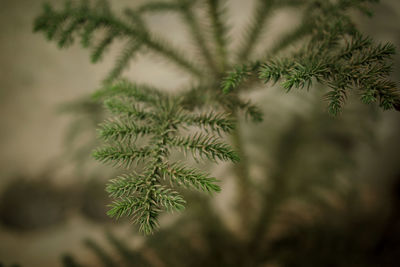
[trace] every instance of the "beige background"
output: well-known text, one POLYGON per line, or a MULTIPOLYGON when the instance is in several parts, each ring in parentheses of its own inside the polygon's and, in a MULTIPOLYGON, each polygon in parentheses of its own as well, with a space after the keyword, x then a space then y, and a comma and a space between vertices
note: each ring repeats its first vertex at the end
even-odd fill
MULTIPOLYGON (((0 17, 0 166, 0 192, 3 185, 16 174, 37 175, 53 158, 62 154, 63 144, 63 135, 70 120, 69 116, 60 116, 55 111, 58 105, 88 94, 95 90, 113 62, 113 51, 107 55, 101 64, 93 65, 89 62, 88 52, 77 44, 66 50, 59 50, 54 43, 46 41, 42 34, 32 34, 32 23, 35 16, 41 12, 42 0, 1 0, 0 17)), ((25 266, 59 266, 59 255, 67 251, 77 254, 82 253, 81 238, 89 235, 101 237, 101 227, 93 225, 78 218, 73 218, 62 227, 43 233, 24 235, 8 232, 0 228, 0 259, 7 263, 15 260, 25 266)), ((157 58, 140 58, 129 70, 127 75, 133 79, 149 82, 172 90, 189 82, 185 75, 174 67, 157 58)), ((400 46, 400 0, 384 0, 376 12, 376 16, 370 20, 361 17, 357 20, 363 29, 380 40, 393 42, 400 46)), ((181 45, 185 51, 191 51, 186 36, 179 21, 169 16, 151 18, 152 28, 176 44, 181 45)), ((253 5, 253 1, 234 0, 230 13, 234 26, 233 37, 241 28, 253 5)), ((275 32, 291 26, 291 18, 296 13, 292 11, 288 13, 280 15, 271 22, 270 31, 275 32)), ((118 0, 111 1, 114 9, 118 10, 128 4, 137 3, 141 1, 118 0)), ((64 171, 60 171, 60 182, 65 175, 64 171)), ((63 1, 50 1, 58 4, 63 1)), ((399 69, 398 63, 395 69, 399 69)))

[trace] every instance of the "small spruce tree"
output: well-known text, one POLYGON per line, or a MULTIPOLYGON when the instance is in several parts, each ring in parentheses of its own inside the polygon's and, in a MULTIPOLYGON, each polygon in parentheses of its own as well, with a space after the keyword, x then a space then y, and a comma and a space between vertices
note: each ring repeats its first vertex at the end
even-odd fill
POLYGON ((91 50, 91 59, 93 63, 99 62, 110 45, 117 41, 125 43, 115 65, 104 80, 102 87, 93 94, 94 99, 103 101, 112 117, 100 125, 99 135, 105 142, 104 146, 96 150, 93 155, 97 160, 126 168, 128 173, 111 180, 106 190, 114 200, 108 213, 111 217, 132 216, 142 232, 150 235, 158 225, 158 217, 161 211, 183 210, 185 203, 183 196, 173 188, 185 187, 212 193, 221 191, 217 179, 195 168, 188 166, 188 162, 174 162, 171 156, 174 150, 191 154, 196 160, 229 161, 234 163, 240 189, 240 208, 244 216, 249 212, 249 182, 248 165, 242 143, 239 121, 243 115, 255 122, 262 122, 262 113, 259 107, 245 98, 246 90, 253 89, 256 82, 273 83, 279 82, 287 92, 294 88, 309 88, 315 83, 325 88, 329 113, 335 116, 339 114, 349 94, 359 94, 362 102, 369 104, 376 103, 385 110, 398 108, 399 98, 397 86, 389 77, 392 70, 392 56, 396 52, 392 44, 378 44, 358 31, 349 14, 356 9, 370 16, 370 4, 377 0, 258 0, 237 50, 228 49, 230 41, 226 15, 227 0, 186 0, 150 1, 136 7, 126 9, 123 15, 114 14, 105 0, 92 1, 82 0, 76 2, 66 1, 64 7, 56 9, 49 4, 45 4, 41 15, 35 19, 34 31, 45 33, 48 39, 56 41, 61 48, 70 46, 76 39, 80 39, 82 46, 91 50), (192 77, 192 86, 173 94, 146 84, 139 84, 120 77, 137 54, 146 50, 162 56, 179 67, 192 77), (195 62, 186 57, 180 50, 148 29, 145 18, 147 14, 173 12, 180 16, 187 27, 198 50, 199 60, 195 62), (261 56, 254 59, 255 48, 273 11, 287 7, 295 7, 303 12, 303 19, 293 31, 285 35, 261 56), (198 11, 206 11, 208 23, 203 25, 198 11), (226 135, 231 136, 233 148, 224 140, 226 135), (212 33, 212 38, 207 37, 208 32, 212 33))

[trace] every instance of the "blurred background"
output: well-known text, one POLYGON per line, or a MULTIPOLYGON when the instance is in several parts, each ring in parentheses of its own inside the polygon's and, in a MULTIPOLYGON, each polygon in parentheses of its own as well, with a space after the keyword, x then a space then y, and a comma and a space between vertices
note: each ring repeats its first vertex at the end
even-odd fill
MULTIPOLYGON (((271 87, 252 91, 249 97, 259 104, 265 114, 263 123, 242 122, 246 153, 249 157, 253 206, 244 218, 236 201, 238 191, 230 164, 209 165, 213 174, 222 180, 222 192, 214 197, 185 191, 188 206, 185 212, 161 217, 161 230, 148 238, 141 237, 128 220, 113 221, 105 216, 108 200, 103 184, 116 173, 112 168, 93 162, 89 152, 97 145, 95 128, 103 118, 102 107, 87 100, 88 96, 97 89, 114 62, 118 48, 116 44, 100 64, 91 65, 87 51, 76 44, 65 50, 59 50, 54 43, 46 41, 42 34, 32 34, 33 19, 41 12, 42 0, 1 0, 0 15, 0 265, 9 266, 123 266, 398 266, 400 259, 400 113, 393 111, 384 112, 373 106, 360 105, 357 99, 351 99, 340 117, 334 118, 328 116, 322 90, 296 91, 286 94, 280 88, 271 87), (254 219, 253 212, 261 215, 259 220, 254 219), (246 222, 255 227, 246 229, 246 222)), ((374 9, 376 14, 371 19, 355 13, 354 18, 360 29, 378 41, 391 42, 400 48, 400 2, 396 0, 383 0, 374 9)), ((163 60, 145 55, 139 57, 124 75, 131 79, 174 90, 189 82, 188 78, 163 60)), ((192 49, 181 21, 172 14, 151 16, 148 21, 153 30, 188 52, 192 49)), ((232 48, 237 45, 237 37, 245 25, 254 6, 254 1, 230 0, 228 4, 228 21, 231 27, 232 48)), ((263 37, 262 46, 272 46, 274 38, 293 27, 298 20, 296 10, 288 9, 274 14, 263 37)), ((127 6, 134 6, 146 0, 109 1, 116 12, 127 6)), ((396 56, 393 80, 400 81, 400 57, 396 56)), ((52 0, 57 7, 63 0, 52 0)))

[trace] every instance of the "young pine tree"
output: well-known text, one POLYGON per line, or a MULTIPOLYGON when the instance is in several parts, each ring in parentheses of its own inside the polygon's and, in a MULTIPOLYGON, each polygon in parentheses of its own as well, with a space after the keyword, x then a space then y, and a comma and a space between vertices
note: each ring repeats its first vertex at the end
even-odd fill
POLYGON ((115 14, 105 0, 93 1, 81 0, 76 2, 66 1, 64 7, 58 8, 45 4, 41 15, 35 19, 34 30, 45 34, 48 39, 56 41, 61 48, 70 46, 77 38, 84 47, 90 49, 92 63, 99 62, 109 47, 116 42, 122 42, 124 46, 114 66, 104 80, 102 87, 94 93, 93 97, 104 102, 112 117, 100 125, 99 134, 106 144, 94 152, 93 156, 100 161, 126 168, 126 174, 111 180, 106 189, 114 200, 108 213, 111 217, 132 216, 144 234, 152 233, 158 225, 158 217, 161 211, 182 210, 186 202, 176 189, 184 187, 212 193, 221 191, 217 179, 183 162, 174 161, 171 156, 175 150, 192 155, 196 160, 229 161, 234 163, 240 193, 239 198, 241 214, 246 218, 250 212, 248 164, 242 144, 239 120, 243 115, 255 122, 262 122, 262 111, 245 97, 247 91, 253 88, 256 83, 263 82, 267 88, 278 81, 287 92, 294 88, 311 88, 314 82, 325 89, 328 112, 334 116, 339 114, 349 94, 359 94, 362 102, 367 104, 376 103, 385 110, 400 107, 397 85, 389 79, 392 69, 391 58, 396 51, 392 44, 378 44, 358 31, 349 14, 355 10, 370 14, 369 5, 377 1, 369 0, 258 0, 237 48, 229 50, 231 41, 226 17, 229 1, 219 0, 154 0, 126 10, 123 14, 115 14), (120 77, 137 54, 145 51, 158 54, 179 67, 192 78, 191 86, 173 94, 146 84, 139 84, 120 77), (146 15, 167 12, 173 13, 180 17, 189 31, 198 52, 198 60, 192 61, 166 40, 155 34, 146 26, 146 15), (254 60, 255 48, 259 42, 268 20, 274 11, 294 6, 303 13, 303 18, 294 30, 275 42, 274 46, 254 60), (224 140, 226 135, 231 137, 233 148, 224 140))

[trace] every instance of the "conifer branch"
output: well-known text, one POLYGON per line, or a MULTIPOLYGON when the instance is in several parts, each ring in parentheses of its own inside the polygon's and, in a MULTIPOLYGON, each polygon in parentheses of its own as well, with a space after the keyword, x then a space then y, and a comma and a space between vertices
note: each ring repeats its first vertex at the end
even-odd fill
POLYGON ((168 211, 175 211, 173 210, 179 211, 184 209, 184 204, 185 206, 186 202, 176 191, 171 190, 171 189, 164 186, 158 185, 157 185, 155 190, 154 191, 154 197, 157 201, 157 205, 164 208, 168 211))
MULTIPOLYGON (((282 86, 288 91, 293 87, 298 88, 311 87, 314 80, 319 83, 329 86, 332 90, 326 95, 330 103, 329 108, 330 113, 334 115, 338 114, 345 101, 348 90, 353 89, 363 91, 373 85, 375 86, 375 98, 381 98, 380 105, 386 109, 394 108, 393 104, 398 100, 396 85, 392 83, 388 83, 388 76, 391 71, 391 66, 385 63, 394 53, 394 48, 391 44, 379 45, 375 45, 370 43, 369 39, 358 34, 347 42, 343 48, 336 48, 336 53, 329 45, 326 52, 316 56, 312 53, 296 56, 292 59, 287 58, 283 60, 271 61, 263 65, 260 69, 260 73, 259 77, 265 82, 272 80, 275 82, 283 78, 282 86), (392 92, 384 99, 380 96, 385 95, 382 91, 392 92), (382 90, 383 86, 387 89, 382 90)), ((369 90, 369 102, 376 102, 371 97, 371 90, 369 90)), ((364 94, 364 102, 367 97, 364 94)))
POLYGON ((231 131, 234 127, 234 122, 230 118, 229 114, 211 112, 198 114, 187 111, 181 107, 182 97, 163 93, 158 89, 132 84, 125 80, 106 85, 104 89, 97 93, 96 98, 105 98, 105 105, 116 117, 100 125, 99 136, 109 144, 97 150, 92 155, 99 161, 131 169, 134 163, 144 163, 142 172, 138 175, 134 172, 115 178, 107 187, 107 192, 116 200, 111 206, 109 215, 116 217, 128 215, 132 217, 143 233, 150 234, 157 226, 157 216, 162 211, 178 211, 183 209, 185 202, 179 194, 161 183, 168 177, 171 184, 181 185, 207 192, 219 192, 219 187, 214 183, 218 181, 194 169, 190 169, 176 163, 169 163, 169 157, 172 148, 182 149, 187 148, 211 160, 224 160, 237 161, 238 157, 230 147, 214 135, 231 131), (182 140, 178 135, 179 130, 187 126, 195 126, 208 132, 205 134, 199 132, 192 136, 182 140), (136 147, 136 141, 139 136, 145 136, 148 143, 140 148, 136 147))
POLYGON ((279 41, 274 44, 272 48, 267 50, 266 54, 266 58, 270 58, 272 55, 276 55, 278 53, 291 45, 295 44, 297 41, 306 36, 310 34, 311 34, 312 29, 312 25, 308 18, 306 18, 297 28, 280 38, 279 41))
POLYGON ((228 133, 234 129, 235 125, 233 120, 224 113, 216 113, 212 111, 210 112, 197 115, 186 115, 181 118, 184 123, 191 126, 193 125, 197 125, 207 130, 209 127, 213 131, 220 133, 221 131, 228 133))
POLYGON ((180 66, 187 70, 195 76, 200 78, 203 74, 203 73, 196 65, 184 57, 181 52, 175 48, 166 41, 159 37, 149 35, 148 37, 148 41, 146 44, 149 48, 159 53, 168 59, 172 61, 177 63, 180 66))
POLYGON ((135 55, 140 49, 142 44, 136 40, 132 40, 127 43, 126 46, 117 59, 117 60, 113 68, 109 73, 106 79, 105 80, 106 83, 110 83, 116 79, 120 77, 121 73, 126 69, 132 59, 135 55))
POLYGON ((343 106, 349 90, 358 90, 362 92, 362 101, 369 103, 379 101, 379 105, 385 109, 392 109, 399 101, 399 94, 396 85, 388 80, 391 72, 391 65, 387 63, 395 52, 393 45, 389 44, 374 44, 369 37, 365 37, 356 30, 346 11, 352 8, 360 8, 365 11, 364 4, 370 1, 365 0, 349 1, 342 0, 335 3, 328 1, 317 1, 310 3, 308 7, 311 24, 306 23, 302 26, 292 35, 287 36, 288 40, 286 40, 274 49, 282 49, 286 43, 307 33, 312 33, 311 39, 298 51, 288 57, 271 59, 250 71, 250 65, 245 65, 228 74, 222 85, 223 91, 227 93, 235 89, 248 77, 253 73, 257 72, 260 79, 266 83, 270 81, 276 82, 282 80, 281 86, 289 91, 293 88, 310 88, 314 81, 332 88, 325 98, 329 101, 329 112, 333 115, 337 115, 343 106), (372 84, 374 88, 370 89, 372 84))
POLYGON ((110 163, 114 166, 117 166, 126 168, 130 168, 133 163, 135 162, 139 163, 143 161, 151 155, 151 150, 147 147, 143 148, 139 148, 127 146, 117 145, 109 145, 98 149, 93 152, 93 157, 97 160, 104 163, 110 163))
POLYGON ((196 76, 200 76, 201 72, 196 66, 184 57, 177 49, 173 47, 164 40, 154 36, 144 28, 135 27, 114 16, 110 11, 105 11, 101 7, 90 7, 88 2, 81 0, 80 5, 70 5, 62 10, 56 11, 48 4, 44 5, 43 14, 35 19, 34 32, 40 31, 45 32, 49 40, 55 39, 61 48, 62 47, 72 44, 74 39, 74 33, 78 32, 83 29, 82 43, 86 46, 91 46, 91 40, 95 31, 102 28, 108 30, 104 38, 95 46, 91 57, 93 62, 97 62, 101 57, 107 47, 111 44, 114 39, 126 38, 137 41, 153 51, 164 56, 192 74, 196 76), (69 27, 64 25, 69 22, 69 27))
MULTIPOLYGON (((134 102, 149 104, 157 104, 160 99, 165 97, 163 93, 159 90, 158 90, 151 86, 146 85, 142 85, 131 83, 126 80, 122 79, 123 80, 119 80, 112 84, 105 85, 102 89, 98 90, 93 94, 93 98, 97 100, 106 99, 116 96, 121 96, 129 98, 133 98, 134 102)), ((121 101, 120 109, 124 105, 121 101)))
POLYGON ((252 121, 256 123, 258 123, 263 121, 263 113, 261 109, 256 105, 251 103, 250 101, 241 101, 238 103, 238 107, 240 110, 244 110, 245 118, 251 118, 252 121))
POLYGON ((258 0, 250 23, 247 28, 244 34, 243 41, 238 52, 238 56, 239 62, 246 62, 249 56, 253 50, 264 28, 266 21, 273 10, 274 5, 276 0, 258 0))
POLYGON ((181 163, 173 163, 169 165, 164 165, 161 170, 164 176, 166 175, 170 177, 172 182, 176 183, 180 186, 184 186, 188 188, 192 188, 212 193, 213 192, 218 192, 222 189, 216 184, 219 181, 213 177, 209 177, 209 174, 203 173, 198 170, 191 168, 187 168, 181 163))
POLYGON ((190 32, 194 41, 204 58, 207 65, 211 70, 214 73, 218 72, 217 66, 213 59, 213 55, 211 54, 210 50, 207 45, 203 34, 195 14, 192 9, 194 4, 191 0, 176 0, 177 4, 180 6, 180 10, 184 19, 187 23, 189 28, 190 28, 190 32))
POLYGON ((239 161, 239 156, 227 145, 218 140, 219 139, 210 135, 201 133, 200 134, 196 134, 183 137, 173 137, 168 140, 171 146, 176 146, 181 150, 185 152, 191 152, 193 156, 197 159, 199 155, 202 159, 204 157, 210 160, 214 161, 219 160, 237 162, 239 161))
POLYGON ((128 198, 121 198, 118 200, 113 202, 111 206, 112 208, 106 213, 111 217, 116 217, 117 219, 121 217, 126 216, 128 217, 134 214, 134 212, 140 211, 139 210, 143 207, 140 203, 140 199, 130 197, 128 198))
POLYGON ((227 94, 237 88, 253 74, 255 70, 257 70, 260 65, 259 61, 254 63, 246 64, 244 64, 240 66, 235 66, 233 71, 230 71, 227 75, 223 80, 221 85, 223 93, 227 94))
POLYGON ((102 139, 106 140, 110 140, 131 143, 129 142, 135 141, 137 137, 146 135, 151 134, 155 134, 152 128, 148 126, 142 125, 138 125, 130 120, 126 119, 122 121, 120 120, 110 120, 100 125, 99 135, 102 139))
MULTIPOLYGON (((138 224, 141 232, 150 235, 158 226, 158 216, 162 211, 182 211, 186 202, 177 190, 183 187, 211 193, 221 191, 217 179, 181 162, 170 162, 171 155, 177 151, 192 154, 196 161, 202 160, 239 162, 239 157, 245 158, 236 169, 244 207, 250 207, 248 166, 239 131, 236 127, 238 116, 244 114, 256 122, 261 121, 263 113, 258 106, 241 98, 245 89, 250 89, 253 81, 278 82, 288 91, 294 88, 311 88, 315 82, 330 89, 324 98, 328 101, 328 112, 334 115, 339 114, 350 92, 356 91, 364 103, 377 103, 384 109, 400 108, 400 98, 397 84, 391 81, 392 59, 395 49, 392 44, 375 44, 372 39, 359 34, 348 12, 356 9, 370 15, 368 4, 376 0, 257 0, 256 9, 236 55, 237 65, 229 66, 228 32, 224 16, 224 0, 205 0, 212 37, 212 42, 206 38, 194 7, 196 1, 185 0, 157 1, 147 2, 134 9, 126 9, 123 17, 115 16, 105 0, 100 0, 94 5, 85 0, 76 2, 66 1, 63 9, 56 10, 49 4, 45 5, 42 13, 35 21, 34 30, 42 32, 61 47, 67 47, 74 43, 75 38, 80 38, 82 46, 90 48, 92 62, 99 62, 114 42, 121 41, 125 44, 113 67, 105 79, 102 88, 93 95, 94 100, 104 100, 104 105, 113 117, 99 126, 99 135, 105 144, 93 152, 93 157, 101 162, 127 168, 126 174, 117 177, 108 184, 106 190, 114 200, 107 214, 113 217, 129 216, 138 224), (145 49, 160 55, 197 78, 189 90, 175 94, 168 94, 158 88, 119 79, 136 55, 145 49), (186 21, 193 39, 208 70, 198 66, 168 42, 150 32, 143 17, 147 13, 176 11, 186 21), (274 9, 284 6, 301 7, 306 16, 297 28, 277 42, 262 61, 248 62, 274 9), (290 54, 278 57, 276 54, 297 41, 302 47, 290 54), (223 139, 223 133, 232 134, 237 153, 223 139), (195 132, 186 136, 181 134, 189 129, 195 132), (227 72, 226 78, 221 79, 221 73, 227 72)), ((248 211, 244 210, 243 213, 247 219, 248 211)))
POLYGON ((111 180, 110 181, 105 190, 109 193, 110 197, 115 198, 128 197, 133 194, 137 192, 143 192, 146 185, 145 185, 144 181, 144 177, 139 175, 134 172, 132 173, 123 175, 111 180))
POLYGON ((208 14, 211 21, 211 27, 213 35, 216 45, 216 54, 219 59, 219 67, 221 72, 224 72, 227 66, 228 62, 228 53, 227 49, 228 37, 228 29, 224 22, 225 8, 225 0, 207 0, 208 10, 208 14))
MULTIPOLYGON (((250 118, 253 122, 257 123, 263 121, 263 113, 260 108, 249 100, 241 99, 238 94, 238 87, 231 89, 237 91, 225 93, 221 92, 221 96, 217 99, 219 100, 219 104, 223 106, 227 110, 229 110, 231 114, 237 113, 240 114, 244 114, 246 119, 250 118)), ((246 87, 245 88, 243 82, 239 89, 251 89, 246 87)), ((224 86, 224 83, 221 84, 224 86)))
POLYGON ((149 112, 146 111, 138 105, 133 104, 127 101, 124 101, 115 97, 113 97, 104 101, 105 106, 111 113, 115 115, 119 115, 122 114, 127 116, 128 117, 132 117, 138 120, 142 120, 143 121, 149 118, 154 115, 149 112))

